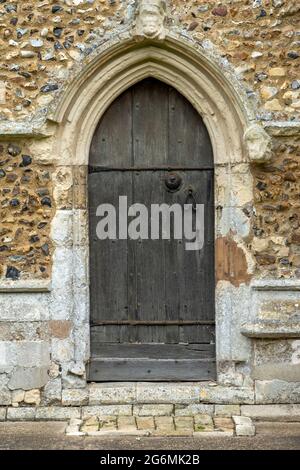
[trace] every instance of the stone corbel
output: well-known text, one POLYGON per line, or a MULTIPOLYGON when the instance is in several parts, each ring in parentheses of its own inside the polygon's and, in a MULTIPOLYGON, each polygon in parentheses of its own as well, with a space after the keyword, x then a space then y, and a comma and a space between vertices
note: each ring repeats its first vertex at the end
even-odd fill
POLYGON ((138 40, 149 39, 153 39, 164 40, 166 36, 165 19, 166 21, 166 12, 167 8, 165 0, 137 0, 135 19, 134 27, 133 32, 133 37, 138 40))
POLYGON ((263 164, 269 162, 272 158, 273 154, 272 149, 272 140, 268 133, 264 129, 263 127, 258 124, 253 124, 249 126, 244 135, 244 143, 248 157, 250 162, 256 164, 263 164))

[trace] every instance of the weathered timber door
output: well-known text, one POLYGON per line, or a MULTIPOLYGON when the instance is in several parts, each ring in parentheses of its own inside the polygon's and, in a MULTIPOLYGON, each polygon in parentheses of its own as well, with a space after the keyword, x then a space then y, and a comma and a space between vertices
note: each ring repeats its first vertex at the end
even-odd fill
MULTIPOLYGON (((88 186, 89 192, 90 241, 91 359, 89 369, 89 379, 93 381, 132 381, 209 380, 215 378, 214 252, 214 212, 213 157, 209 136, 201 118, 189 102, 174 89, 154 79, 147 79, 134 86, 120 96, 109 108, 101 120, 95 133, 91 147, 88 186), (204 245, 201 250, 187 251, 184 239, 115 239, 99 240, 95 233, 99 218, 95 215, 99 204, 112 204, 118 213, 120 195, 128 197, 128 207, 135 203, 144 204, 150 210, 151 204, 204 204, 204 245)), ((151 220, 149 216, 149 234, 151 220)))

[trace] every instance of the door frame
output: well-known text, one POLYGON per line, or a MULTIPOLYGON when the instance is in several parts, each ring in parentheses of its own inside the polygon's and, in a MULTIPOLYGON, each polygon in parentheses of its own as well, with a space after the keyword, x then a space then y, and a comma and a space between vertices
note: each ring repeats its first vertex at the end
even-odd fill
MULTIPOLYGON (((105 111, 118 95, 143 78, 154 77, 176 88, 195 108, 201 115, 208 130, 213 148, 215 168, 216 305, 216 349, 218 382, 222 382, 226 365, 250 360, 252 342, 241 334, 241 324, 248 319, 248 307, 251 302, 251 290, 249 285, 255 264, 247 244, 250 231, 250 218, 245 209, 253 203, 253 182, 245 145, 244 134, 255 118, 245 91, 232 72, 214 58, 196 43, 172 32, 163 41, 146 39, 138 43, 126 33, 105 43, 80 74, 76 75, 53 110, 51 120, 59 124, 55 139, 56 173, 65 172, 71 188, 73 204, 66 223, 71 231, 71 312, 73 324, 74 357, 78 367, 85 368, 90 356, 89 343, 89 253, 87 195, 87 172, 90 144, 98 122, 105 111)), ((52 225, 52 235, 54 242, 61 239, 63 217, 67 218, 66 211, 57 210, 52 225)), ((59 246, 56 246, 53 259, 53 272, 61 261, 59 246)))

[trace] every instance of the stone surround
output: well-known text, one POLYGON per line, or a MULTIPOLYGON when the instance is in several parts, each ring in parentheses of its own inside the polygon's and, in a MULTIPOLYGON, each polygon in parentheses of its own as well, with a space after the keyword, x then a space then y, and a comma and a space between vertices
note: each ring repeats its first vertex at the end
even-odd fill
POLYGON ((0 419, 70 419, 94 412, 90 407, 108 407, 116 415, 160 412, 161 416, 193 416, 200 413, 212 414, 221 406, 241 406, 242 414, 273 419, 274 413, 283 418, 298 419, 300 396, 300 219, 298 207, 300 172, 299 156, 300 106, 299 56, 296 50, 300 9, 296 0, 286 0, 263 2, 225 1, 217 7, 213 1, 168 1, 165 18, 152 39, 147 30, 135 24, 138 4, 131 0, 68 0, 57 2, 28 0, 24 2, 1 2, 0 7, 1 26, 0 141, 0 419), (217 384, 134 384, 93 386, 86 381, 89 356, 89 250, 87 206, 87 173, 89 146, 95 126, 110 102, 130 85, 148 76, 153 76, 178 88, 204 118, 214 147, 215 167, 216 272, 217 384))

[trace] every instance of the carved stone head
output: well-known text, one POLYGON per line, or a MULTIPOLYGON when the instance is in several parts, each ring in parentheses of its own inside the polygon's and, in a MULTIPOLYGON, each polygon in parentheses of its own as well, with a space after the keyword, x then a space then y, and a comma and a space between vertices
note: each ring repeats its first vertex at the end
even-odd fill
POLYGON ((244 135, 244 140, 248 156, 251 162, 258 163, 264 163, 269 161, 272 157, 272 143, 271 138, 264 129, 260 125, 256 124, 252 124, 246 131, 244 135))
POLYGON ((165 0, 139 0, 138 3, 136 13, 136 24, 135 35, 138 37, 145 37, 151 39, 157 38, 160 39, 165 39, 165 32, 164 23, 166 15, 166 4, 165 0))

